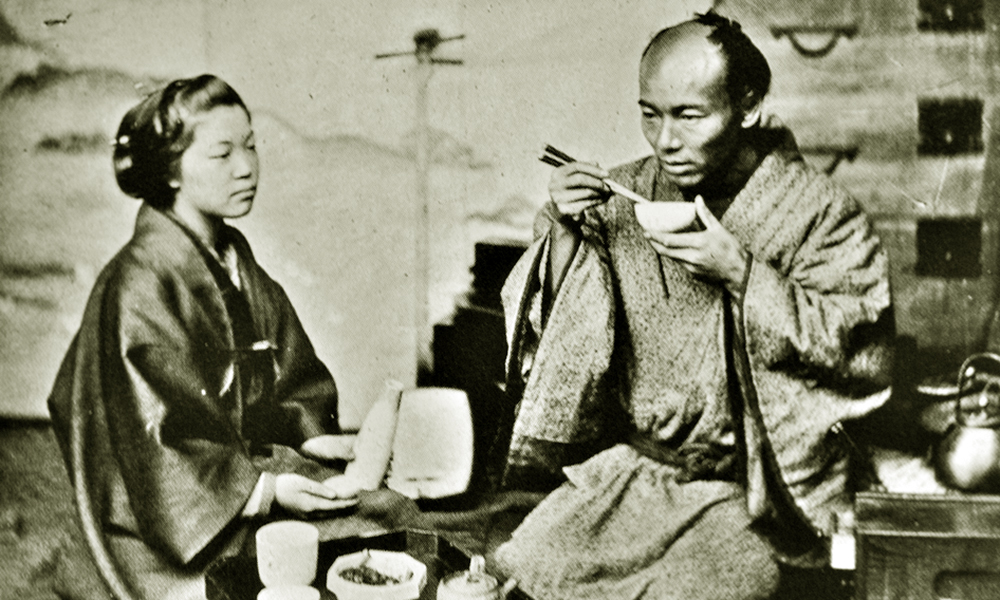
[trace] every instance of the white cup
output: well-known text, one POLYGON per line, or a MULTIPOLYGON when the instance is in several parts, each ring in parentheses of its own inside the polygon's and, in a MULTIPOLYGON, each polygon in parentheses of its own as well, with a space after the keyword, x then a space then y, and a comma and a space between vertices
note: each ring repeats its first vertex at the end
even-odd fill
POLYGON ((317 528, 310 524, 298 521, 279 521, 262 526, 256 533, 257 563, 259 575, 262 583, 267 587, 294 585, 310 585, 315 578, 317 566, 319 533, 317 528))

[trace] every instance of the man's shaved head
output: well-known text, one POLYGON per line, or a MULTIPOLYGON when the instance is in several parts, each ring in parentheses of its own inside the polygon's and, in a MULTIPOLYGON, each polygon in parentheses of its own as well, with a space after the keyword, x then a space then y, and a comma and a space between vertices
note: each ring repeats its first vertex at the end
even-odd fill
POLYGON ((771 73, 768 63, 760 51, 743 32, 739 23, 728 19, 710 11, 705 14, 698 14, 694 19, 664 29, 655 35, 644 51, 640 65, 640 77, 659 66, 665 56, 694 38, 704 38, 718 49, 726 67, 726 88, 732 102, 738 107, 750 93, 754 101, 759 102, 769 90, 771 73))

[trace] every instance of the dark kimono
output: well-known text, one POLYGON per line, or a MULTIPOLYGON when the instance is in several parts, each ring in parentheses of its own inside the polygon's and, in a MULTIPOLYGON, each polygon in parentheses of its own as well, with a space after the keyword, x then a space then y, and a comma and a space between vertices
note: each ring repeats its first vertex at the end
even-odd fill
POLYGON ((55 430, 76 485, 87 485, 94 515, 131 586, 152 597, 162 596, 178 582, 197 579, 212 558, 240 544, 247 520, 240 516, 262 472, 298 472, 320 478, 322 467, 292 451, 310 437, 337 432, 337 392, 332 376, 316 355, 283 289, 258 266, 243 236, 227 226, 220 235, 236 253, 241 287, 237 288, 218 259, 193 234, 167 214, 143 204, 131 239, 101 273, 89 299, 81 326, 60 368, 49 402, 55 430), (85 443, 84 469, 73 471, 73 443, 85 443))

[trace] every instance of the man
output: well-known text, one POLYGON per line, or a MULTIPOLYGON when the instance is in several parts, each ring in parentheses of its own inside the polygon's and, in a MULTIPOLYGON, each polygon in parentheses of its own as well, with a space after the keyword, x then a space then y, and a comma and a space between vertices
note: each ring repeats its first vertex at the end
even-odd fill
POLYGON ((766 598, 778 583, 778 559, 812 565, 823 552, 833 513, 848 507, 846 446, 835 433, 840 422, 869 413, 887 400, 893 331, 886 256, 859 206, 824 176, 805 166, 788 131, 762 120, 761 103, 769 88, 770 70, 763 56, 735 23, 710 12, 656 34, 641 58, 639 71, 642 130, 655 155, 608 171, 591 164, 571 163, 555 169, 549 186, 551 198, 536 223, 537 239, 510 275, 504 290, 509 342, 508 387, 518 401, 503 481, 510 487, 566 479, 527 518, 495 555, 499 566, 535 598, 766 598), (644 231, 637 222, 631 201, 609 191, 607 177, 656 202, 694 202, 699 224, 695 231, 644 231))

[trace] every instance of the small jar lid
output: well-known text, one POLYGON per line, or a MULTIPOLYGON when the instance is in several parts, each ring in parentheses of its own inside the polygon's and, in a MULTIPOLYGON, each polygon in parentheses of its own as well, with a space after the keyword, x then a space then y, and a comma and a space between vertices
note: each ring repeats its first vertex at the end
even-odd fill
POLYGON ((483 596, 495 590, 499 580, 485 572, 485 560, 483 556, 477 555, 472 557, 469 570, 453 574, 443 582, 448 589, 460 594, 474 597, 483 596))

